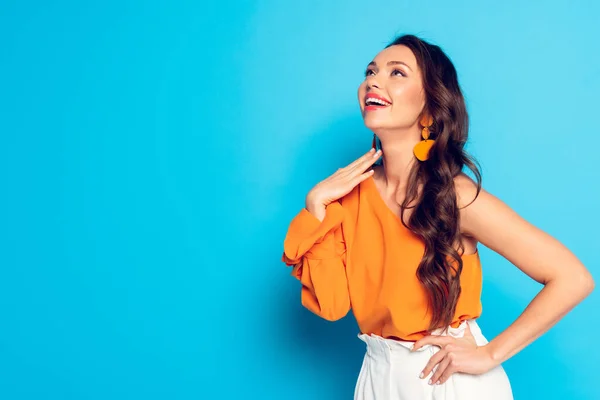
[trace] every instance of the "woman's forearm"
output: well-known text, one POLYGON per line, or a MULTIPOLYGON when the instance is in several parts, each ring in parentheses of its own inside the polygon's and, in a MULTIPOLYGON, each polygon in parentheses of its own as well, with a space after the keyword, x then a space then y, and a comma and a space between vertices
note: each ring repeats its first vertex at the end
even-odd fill
POLYGON ((507 360, 545 333, 589 294, 593 290, 594 282, 590 275, 583 275, 578 278, 568 278, 558 279, 548 282, 534 298, 519 317, 507 328, 486 345, 492 359, 499 364, 507 360))

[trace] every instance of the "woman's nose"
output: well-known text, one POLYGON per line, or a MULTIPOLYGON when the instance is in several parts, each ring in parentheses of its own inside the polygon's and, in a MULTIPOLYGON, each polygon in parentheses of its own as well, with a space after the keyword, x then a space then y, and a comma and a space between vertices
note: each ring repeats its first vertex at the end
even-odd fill
POLYGON ((380 89, 380 87, 375 78, 371 78, 371 79, 367 81, 367 89, 374 88, 376 88, 380 89))

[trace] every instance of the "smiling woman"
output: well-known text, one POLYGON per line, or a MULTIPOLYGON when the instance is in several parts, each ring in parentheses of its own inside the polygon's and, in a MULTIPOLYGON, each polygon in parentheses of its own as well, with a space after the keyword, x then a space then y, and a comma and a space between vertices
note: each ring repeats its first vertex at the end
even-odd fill
POLYGON ((588 271, 571 252, 555 239, 523 219, 500 200, 482 188, 481 175, 473 159, 464 149, 468 136, 468 115, 453 63, 440 48, 412 35, 404 35, 393 41, 370 62, 358 90, 358 98, 365 125, 373 132, 375 148, 314 186, 306 196, 306 205, 291 222, 284 241, 283 262, 292 267, 292 275, 301 282, 301 302, 309 310, 327 320, 339 320, 352 309, 360 330, 359 338, 366 343, 366 353, 355 388, 355 400, 437 400, 464 399, 509 400, 513 398, 510 382, 501 364, 541 335, 592 291, 594 283, 588 271), (478 249, 479 242, 502 255, 545 287, 513 324, 491 341, 484 336, 476 321, 481 313, 482 267, 478 249), (474 182, 462 171, 465 166, 472 170, 478 180, 474 182))

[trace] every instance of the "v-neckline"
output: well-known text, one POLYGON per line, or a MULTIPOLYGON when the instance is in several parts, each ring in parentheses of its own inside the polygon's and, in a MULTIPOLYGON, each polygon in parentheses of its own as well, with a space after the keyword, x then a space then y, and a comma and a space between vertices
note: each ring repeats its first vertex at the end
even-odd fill
MULTIPOLYGON (((362 182, 367 182, 367 186, 371 186, 367 192, 370 192, 370 197, 377 203, 379 207, 384 209, 384 212, 390 214, 395 220, 401 229, 412 233, 408 228, 404 226, 400 218, 397 214, 393 212, 384 200, 381 195, 376 185, 373 174, 371 176, 362 182)), ((479 249, 477 245, 474 253, 460 255, 463 260, 472 258, 479 259, 479 249)))
POLYGON ((379 207, 384 209, 386 213, 391 214, 395 220, 403 229, 407 229, 402 222, 401 218, 389 207, 381 195, 376 185, 373 174, 365 180, 370 187, 371 185, 370 192, 372 192, 371 196, 378 205, 379 207))

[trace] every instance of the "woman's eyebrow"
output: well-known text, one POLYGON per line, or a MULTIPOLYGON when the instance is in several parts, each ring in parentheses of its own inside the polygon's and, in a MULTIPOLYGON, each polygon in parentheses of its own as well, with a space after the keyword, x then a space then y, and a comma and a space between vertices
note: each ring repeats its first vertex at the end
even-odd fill
MULTIPOLYGON (((400 61, 390 61, 386 64, 389 65, 387 66, 400 64, 405 66, 410 70, 412 71, 412 69, 409 65, 404 62, 400 61)), ((375 62, 373 61, 369 63, 367 67, 372 66, 377 66, 375 62)))

